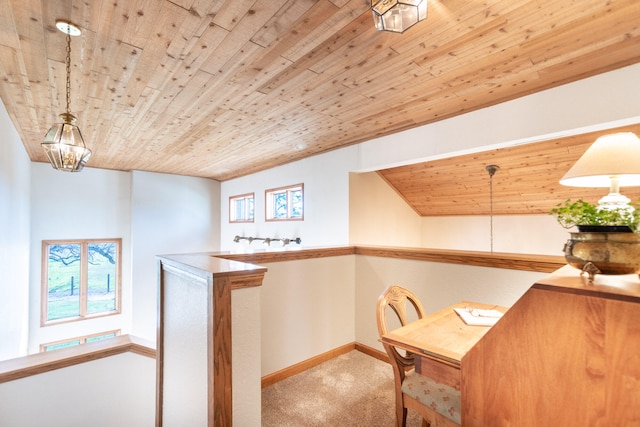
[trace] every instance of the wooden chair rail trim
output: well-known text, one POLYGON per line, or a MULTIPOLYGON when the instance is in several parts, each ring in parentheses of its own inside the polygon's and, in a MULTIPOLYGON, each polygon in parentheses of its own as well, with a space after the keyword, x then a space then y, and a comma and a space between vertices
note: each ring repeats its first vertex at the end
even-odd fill
POLYGON ((425 261, 468 265, 518 270, 550 273, 566 265, 566 259, 562 256, 489 252, 414 248, 373 247, 369 246, 358 246, 355 253, 359 255, 377 256, 425 261))
POLYGON ((550 273, 567 264, 563 256, 488 252, 455 250, 444 250, 423 248, 361 246, 346 246, 344 247, 320 248, 303 249, 292 251, 264 252, 247 254, 230 254, 220 253, 211 255, 219 258, 252 263, 268 263, 347 255, 351 254, 435 262, 478 266, 507 269, 550 273))
POLYGON ((0 383, 11 381, 95 360, 127 352, 133 353, 152 358, 156 358, 156 350, 150 347, 149 343, 139 338, 128 335, 123 335, 108 339, 61 349, 39 353, 0 362, 0 383))
POLYGON ((351 255, 355 253, 356 246, 346 246, 342 247, 330 247, 276 251, 269 251, 240 254, 218 253, 210 254, 215 257, 231 260, 252 263, 256 264, 265 263, 289 261, 318 258, 351 255))

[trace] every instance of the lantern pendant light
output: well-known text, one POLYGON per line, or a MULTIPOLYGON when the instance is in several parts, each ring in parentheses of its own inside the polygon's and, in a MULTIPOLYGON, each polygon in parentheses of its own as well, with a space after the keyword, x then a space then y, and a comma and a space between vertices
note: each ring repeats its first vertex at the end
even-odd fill
POLYGON ((402 33, 417 23, 427 18, 427 0, 372 0, 371 5, 374 21, 377 30, 402 33))
POLYGON ((56 26, 59 30, 67 35, 66 66, 66 111, 58 116, 62 119, 62 123, 57 123, 50 128, 41 144, 53 168, 60 171, 73 172, 81 171, 89 159, 92 152, 86 146, 79 128, 76 124, 76 117, 70 113, 70 96, 71 36, 78 36, 82 33, 79 28, 67 21, 57 21, 56 26))

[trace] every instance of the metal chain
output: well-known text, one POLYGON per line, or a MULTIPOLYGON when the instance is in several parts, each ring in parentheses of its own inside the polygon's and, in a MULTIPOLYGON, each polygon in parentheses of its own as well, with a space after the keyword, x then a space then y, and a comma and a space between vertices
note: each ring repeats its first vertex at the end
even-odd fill
POLYGON ((67 55, 66 60, 66 112, 70 114, 70 75, 71 53, 71 40, 70 29, 68 29, 67 34, 67 47, 66 51, 67 55))

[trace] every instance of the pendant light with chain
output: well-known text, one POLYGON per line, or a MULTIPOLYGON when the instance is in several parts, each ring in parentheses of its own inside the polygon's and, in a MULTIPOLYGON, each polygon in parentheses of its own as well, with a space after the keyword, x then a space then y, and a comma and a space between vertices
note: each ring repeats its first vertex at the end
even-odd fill
POLYGON ((78 36, 82 33, 79 28, 67 21, 57 21, 56 26, 59 30, 67 35, 66 64, 66 111, 58 116, 62 119, 62 123, 57 123, 50 128, 41 144, 53 168, 60 171, 73 172, 81 171, 87 162, 92 153, 90 149, 86 148, 81 132, 76 123, 76 117, 70 113, 70 79, 71 57, 71 36, 78 36))

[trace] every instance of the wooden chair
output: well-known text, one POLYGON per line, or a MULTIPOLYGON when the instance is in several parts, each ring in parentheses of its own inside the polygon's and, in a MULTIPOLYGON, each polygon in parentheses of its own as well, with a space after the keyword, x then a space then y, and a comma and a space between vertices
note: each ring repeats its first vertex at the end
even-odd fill
MULTIPOLYGON (((414 372, 414 355, 410 353, 405 354, 393 346, 382 343, 393 367, 396 399, 396 427, 406 427, 407 408, 417 411, 423 419, 422 427, 460 427, 460 391, 450 386, 438 383, 432 379, 414 372)), ((401 325, 408 324, 407 307, 412 305, 418 318, 423 318, 425 314, 423 306, 414 293, 400 286, 391 285, 380 295, 377 305, 377 324, 380 337, 388 331, 386 315, 389 306, 397 316, 401 325)))

